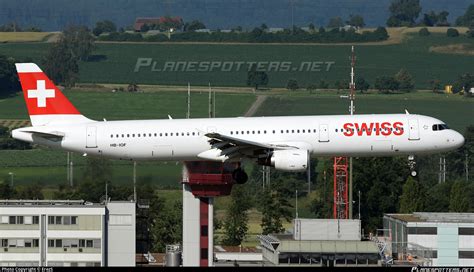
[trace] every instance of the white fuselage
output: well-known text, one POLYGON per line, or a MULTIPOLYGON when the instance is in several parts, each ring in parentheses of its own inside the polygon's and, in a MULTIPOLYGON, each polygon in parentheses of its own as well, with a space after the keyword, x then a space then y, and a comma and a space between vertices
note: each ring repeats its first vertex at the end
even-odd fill
POLYGON ((27 132, 31 127, 14 130, 13 137, 17 139, 90 155, 99 155, 110 158, 136 160, 158 160, 175 161, 198 160, 213 160, 208 157, 204 158, 198 155, 211 149, 209 138, 204 134, 212 132, 249 141, 268 144, 285 144, 308 150, 312 156, 389 156, 406 154, 411 155, 442 152, 457 148, 465 142, 462 135, 452 129, 434 130, 433 126, 444 122, 431 117, 409 114, 376 114, 372 115, 338 115, 316 116, 225 118, 205 119, 178 119, 86 122, 77 124, 61 124, 32 127, 37 131, 62 133, 62 140, 56 141, 34 136, 27 132))

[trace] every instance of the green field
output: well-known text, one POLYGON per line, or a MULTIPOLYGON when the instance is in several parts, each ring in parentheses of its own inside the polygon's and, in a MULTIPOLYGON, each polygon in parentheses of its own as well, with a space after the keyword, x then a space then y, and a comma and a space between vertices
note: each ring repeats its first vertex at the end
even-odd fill
MULTIPOLYGON (((474 99, 466 98, 459 95, 451 95, 427 93, 410 93, 406 94, 398 94, 386 95, 372 94, 356 95, 356 113, 360 114, 385 113, 404 113, 406 108, 410 113, 417 114, 423 114, 438 118, 446 122, 449 126, 462 132, 469 125, 474 125, 474 99)), ((341 99, 337 94, 321 94, 309 95, 306 93, 300 92, 289 96, 273 96, 268 98, 259 109, 255 115, 260 116, 291 115, 344 114, 348 113, 348 99, 341 99)))
MULTIPOLYGON (((289 78, 295 78, 303 86, 312 83, 317 83, 322 79, 333 84, 336 80, 347 79, 349 75, 349 65, 350 45, 286 45, 250 44, 246 45, 218 44, 192 44, 98 43, 94 54, 98 56, 95 61, 80 63, 80 81, 92 83, 126 83, 176 85, 184 85, 189 82, 195 85, 206 85, 210 82, 216 86, 245 86, 247 73, 245 68, 239 71, 221 72, 218 68, 211 72, 153 72, 149 69, 143 69, 135 74, 134 69, 138 58, 153 58, 160 68, 167 61, 233 61, 254 62, 287 61, 292 62, 292 67, 298 68, 302 62, 322 61, 335 63, 328 71, 314 72, 304 71, 269 72, 269 83, 271 87, 284 87, 289 78)), ((427 37, 420 37, 416 34, 409 34, 403 43, 387 45, 357 45, 357 75, 364 77, 373 85, 375 78, 382 75, 393 75, 402 68, 407 69, 414 77, 417 88, 429 88, 429 80, 440 79, 443 84, 451 83, 461 74, 471 71, 474 55, 446 54, 430 52, 429 47, 453 44, 469 44, 473 41, 463 35, 456 38, 448 38, 443 34, 434 34, 427 37)), ((18 44, 0 44, 0 53, 20 59, 28 57, 39 63, 49 45, 45 43, 24 43, 18 44)))
MULTIPOLYGON (((102 120, 104 117, 108 120, 129 119, 160 119, 167 118, 168 114, 175 118, 185 118, 187 109, 187 94, 184 92, 155 92, 151 93, 105 92, 66 91, 65 94, 82 114, 90 118, 102 120)), ((255 95, 249 94, 216 93, 216 116, 221 117, 242 116, 250 106, 255 99, 255 95)), ((0 119, 28 119, 26 108, 23 97, 18 95, 14 97, 5 99, 0 99, 0 119)), ((208 92, 192 92, 191 97, 191 117, 208 117, 208 92)))

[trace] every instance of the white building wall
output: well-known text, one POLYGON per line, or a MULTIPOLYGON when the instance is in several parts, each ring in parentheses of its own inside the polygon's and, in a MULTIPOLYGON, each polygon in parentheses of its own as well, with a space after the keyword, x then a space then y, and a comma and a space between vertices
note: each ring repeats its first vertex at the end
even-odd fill
POLYGON ((110 202, 108 207, 112 214, 115 215, 113 224, 110 225, 108 231, 104 232, 106 226, 104 221, 106 210, 105 206, 101 205, 74 205, 70 206, 48 205, 18 205, 0 206, 0 216, 39 216, 40 220, 40 224, 30 226, 37 226, 37 229, 30 229, 20 230, 25 226, 19 225, 17 229, 12 225, 0 230, 0 238, 18 238, 39 239, 39 246, 36 253, 9 253, 0 248, 0 265, 13 265, 24 262, 36 262, 40 264, 43 247, 43 241, 41 238, 41 226, 45 226, 44 233, 45 255, 44 264, 47 265, 50 263, 71 265, 71 262, 75 262, 81 265, 96 263, 104 264, 106 249, 107 248, 110 255, 108 259, 110 265, 117 266, 135 266, 135 203, 127 202, 110 202), (101 219, 100 229, 89 229, 71 230, 49 229, 48 221, 48 216, 99 216, 101 219), (59 252, 56 247, 55 253, 48 253, 48 239, 98 239, 102 241, 101 248, 97 253, 93 252, 87 252, 87 248, 83 253, 77 251, 69 253, 67 251, 59 252), (109 235, 109 244, 105 245, 104 242, 106 233, 109 235), (43 217, 46 222, 42 225, 43 217), (120 219, 125 219, 125 221, 120 221, 120 219))
POLYGON ((200 265, 200 200, 192 194, 190 187, 186 184, 183 184, 183 257, 183 266, 193 266, 195 267, 200 265))
POLYGON ((135 229, 136 223, 136 207, 134 202, 112 202, 107 204, 108 215, 107 218, 108 233, 107 242, 107 266, 135 266, 136 240, 136 233, 135 229))

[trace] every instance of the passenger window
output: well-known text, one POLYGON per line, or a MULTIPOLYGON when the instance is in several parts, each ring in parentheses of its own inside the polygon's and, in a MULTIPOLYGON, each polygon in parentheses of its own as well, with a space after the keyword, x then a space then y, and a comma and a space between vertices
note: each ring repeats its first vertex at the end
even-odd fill
MULTIPOLYGON (((157 133, 154 133, 155 138, 157 135, 157 133)), ((161 135, 160 134, 160 136, 161 136, 161 135)))
POLYGON ((284 130, 281 130, 282 135, 284 132, 284 130))
POLYGON ((195 134, 195 132, 192 132, 193 137, 195 134))
POLYGON ((140 134, 138 134, 138 137, 140 137, 140 134))
POLYGON ((265 129, 264 132, 265 135, 267 133, 265 129))
POLYGON ((275 134, 275 130, 273 130, 272 133, 275 134))
POLYGON ((239 133, 237 130, 236 132, 237 136, 239 133))
POLYGON ((300 133, 300 130, 297 130, 297 133, 300 133))
POLYGON ((116 138, 119 138, 119 134, 116 134, 116 138))
POLYGON ((130 134, 127 134, 127 137, 130 137, 130 134))
POLYGON ((111 134, 110 137, 113 138, 113 134, 111 134))

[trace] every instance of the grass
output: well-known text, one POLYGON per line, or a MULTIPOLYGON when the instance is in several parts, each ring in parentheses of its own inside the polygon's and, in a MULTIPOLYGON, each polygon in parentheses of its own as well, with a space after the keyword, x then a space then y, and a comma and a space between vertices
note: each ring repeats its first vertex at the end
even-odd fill
POLYGON ((16 42, 37 42, 44 41, 47 37, 51 35, 51 33, 47 32, 0 32, 0 42, 11 42, 15 43, 16 42))
MULTIPOLYGON (((14 184, 19 185, 23 185, 35 183, 43 184, 47 188, 56 188, 56 186, 61 184, 66 185, 68 184, 67 180, 66 159, 64 159, 64 166, 42 166, 28 167, 22 166, 16 167, 12 166, 0 167, 0 180, 10 181, 9 172, 14 173, 14 184)), ((180 189, 181 165, 174 162, 166 163, 157 163, 148 162, 137 164, 137 183, 151 183, 162 189, 180 189)), ((132 185, 133 175, 133 166, 131 162, 112 163, 112 183, 118 185, 132 185)), ((74 167, 74 182, 77 184, 82 178, 84 170, 84 165, 79 165, 74 167)))
MULTIPOLYGON (((175 118, 184 118, 186 114, 187 104, 187 94, 184 92, 155 92, 151 93, 103 92, 66 91, 65 94, 82 114, 93 119, 101 120, 105 118, 108 120, 131 119, 160 119, 167 118, 168 114, 175 118)), ((216 93, 216 116, 221 117, 242 116, 251 105, 255 99, 255 94, 216 93)), ((25 103, 22 94, 14 97, 0 100, 0 119, 28 119, 25 103)), ((208 117, 208 92, 192 92, 191 97, 191 117, 208 117)))
MULTIPOLYGON (((94 54, 100 57, 94 61, 80 63, 80 78, 82 82, 97 83, 126 83, 176 85, 184 85, 189 82, 194 85, 206 85, 210 82, 217 86, 245 86, 247 75, 246 68, 230 72, 222 72, 218 69, 210 72, 153 72, 149 69, 143 69, 135 74, 134 69, 138 58, 153 58, 160 68, 167 61, 232 61, 255 62, 288 61, 298 68, 301 62, 326 61, 334 63, 328 71, 313 72, 307 71, 269 72, 269 87, 285 87, 288 79, 295 78, 301 86, 324 80, 333 84, 336 80, 347 79, 349 75, 349 65, 350 45, 309 45, 253 44, 243 45, 221 44, 169 44, 99 43, 94 54)), ((429 88, 430 80, 438 79, 445 84, 452 83, 460 74, 468 72, 474 60, 474 56, 435 53, 428 50, 432 46, 444 46, 450 44, 468 44, 473 42, 464 35, 456 38, 447 38, 445 34, 435 33, 427 37, 420 37, 415 33, 408 34, 401 44, 377 45, 356 45, 357 63, 357 75, 366 78, 372 85, 378 76, 394 74, 404 67, 413 75, 417 88, 429 88)), ((20 58, 30 57, 39 63, 49 44, 41 43, 31 43, 29 44, 0 44, 0 51, 5 55, 20 58)))
MULTIPOLYGON (((474 115, 474 99, 468 99, 458 95, 450 95, 426 93, 409 93, 407 94, 400 94, 384 95, 372 94, 356 95, 356 112, 360 114, 379 113, 404 113, 405 108, 411 113, 428 115, 444 121, 453 128, 463 132, 468 125, 473 125, 474 123, 471 117, 474 115)), ((260 116, 291 115, 342 114, 348 113, 348 101, 335 94, 320 94, 310 95, 305 92, 297 92, 291 96, 273 96, 268 98, 259 109, 255 115, 260 116)))

